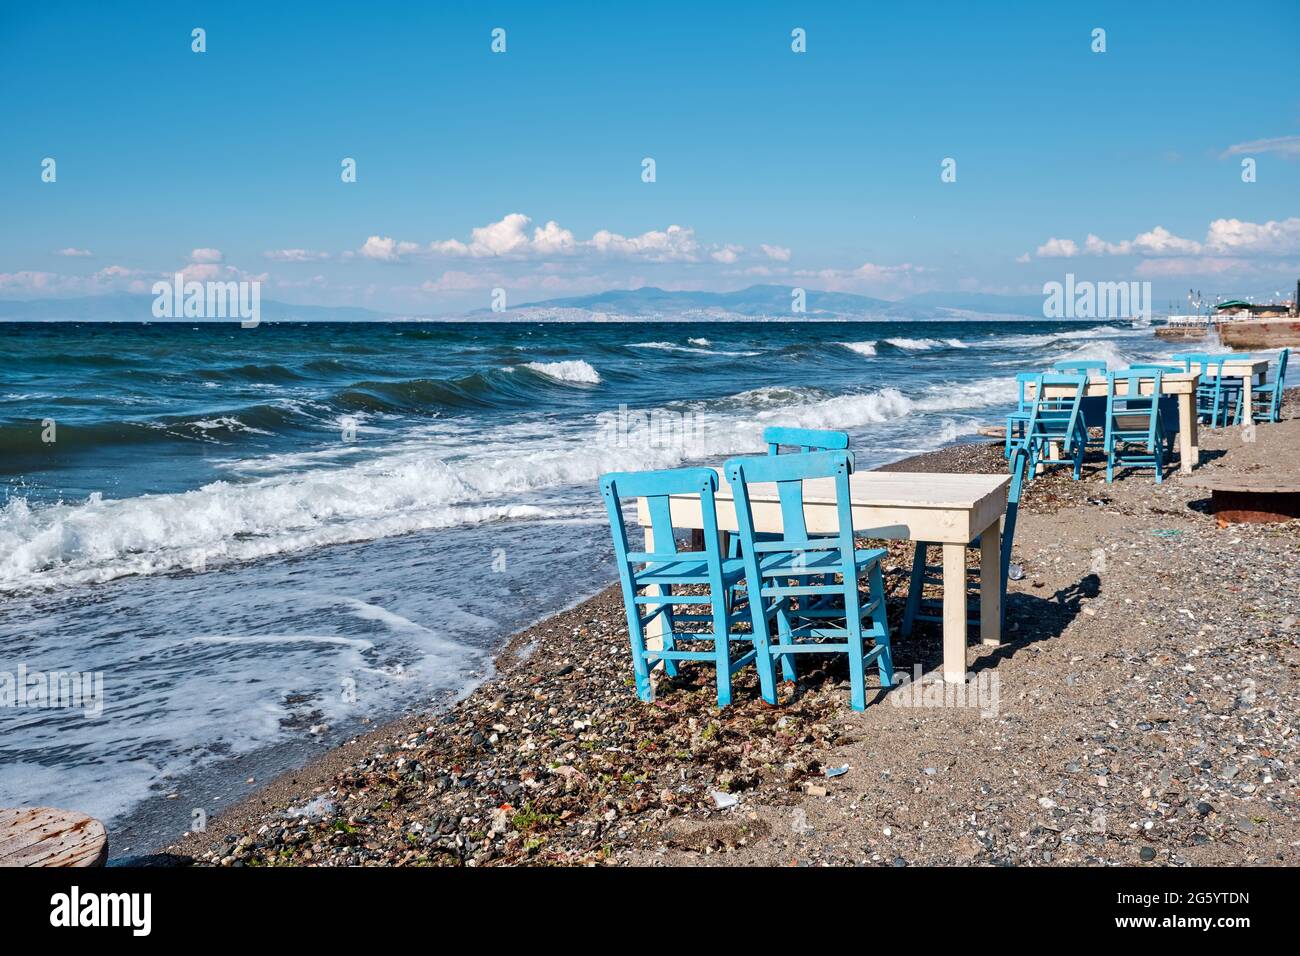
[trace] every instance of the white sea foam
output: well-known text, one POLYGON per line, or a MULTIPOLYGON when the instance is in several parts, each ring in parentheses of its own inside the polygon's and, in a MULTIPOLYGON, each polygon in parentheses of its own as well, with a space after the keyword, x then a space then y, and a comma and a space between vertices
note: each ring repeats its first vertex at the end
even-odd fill
POLYGON ((963 349, 968 347, 962 340, 955 338, 936 339, 932 338, 923 338, 917 339, 901 337, 884 339, 887 343, 895 347, 909 351, 928 351, 934 349, 948 348, 963 349))
POLYGON ((861 342, 838 342, 834 344, 863 356, 877 356, 876 341, 863 341, 861 342))
MULTIPOLYGON (((601 439, 593 422, 539 437, 536 423, 528 422, 480 433, 471 441, 442 425, 416 430, 407 441, 358 461, 294 461, 298 467, 275 470, 276 455, 257 460, 250 480, 214 482, 188 492, 107 499, 96 493, 85 501, 33 507, 22 497, 11 497, 0 513, 0 593, 102 582, 129 575, 150 574, 252 560, 316 547, 500 520, 589 517, 598 511, 596 500, 557 501, 548 490, 591 486, 603 472, 673 467, 685 460, 709 459, 762 450, 762 429, 775 425, 854 430, 903 420, 914 414, 978 408, 1007 401, 1011 379, 991 379, 973 383, 933 386, 910 395, 891 387, 831 397, 816 389, 764 387, 723 399, 687 403, 694 426, 675 443, 630 442, 622 445, 601 439)), ((230 462, 227 468, 236 475, 244 471, 245 463, 230 462)))
POLYGON ((599 384, 602 380, 600 375, 594 367, 584 360, 565 360, 553 362, 533 362, 523 363, 524 367, 559 381, 584 384, 599 384))
POLYGON ((710 340, 692 338, 687 341, 693 345, 685 346, 673 342, 655 341, 632 343, 629 347, 653 349, 672 352, 714 355, 750 357, 760 355, 761 351, 743 351, 713 350, 710 340))

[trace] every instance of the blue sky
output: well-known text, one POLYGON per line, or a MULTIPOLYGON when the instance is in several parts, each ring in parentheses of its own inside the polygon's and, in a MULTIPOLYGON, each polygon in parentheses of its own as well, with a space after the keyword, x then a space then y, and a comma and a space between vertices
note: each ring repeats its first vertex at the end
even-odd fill
POLYGON ((511 303, 642 284, 724 290, 764 281, 893 297, 937 289, 1029 294, 1069 271, 1083 278, 1153 280, 1158 304, 1188 288, 1256 296, 1293 288, 1300 266, 1300 89, 1296 76, 1300 3, 1252 4, 747 4, 724 11, 703 4, 163 3, 4 3, 0 16, 0 297, 34 298, 146 289, 156 278, 184 268, 193 278, 260 278, 265 298, 429 314, 486 306, 492 286, 507 288, 511 303), (192 28, 206 29, 207 53, 191 52, 192 28), (343 158, 357 160, 357 183, 340 181, 343 158), (940 182, 940 162, 956 159, 957 182, 940 182), (807 53, 791 51, 793 28, 807 30, 807 53), (490 52, 494 27, 506 29, 506 53, 490 52), (43 158, 56 159, 57 181, 41 182, 43 158), (1093 28, 1106 30, 1106 53, 1091 52, 1093 28), (1256 160, 1256 182, 1242 182, 1241 159, 1256 160), (642 182, 642 158, 656 160, 656 182, 642 182))

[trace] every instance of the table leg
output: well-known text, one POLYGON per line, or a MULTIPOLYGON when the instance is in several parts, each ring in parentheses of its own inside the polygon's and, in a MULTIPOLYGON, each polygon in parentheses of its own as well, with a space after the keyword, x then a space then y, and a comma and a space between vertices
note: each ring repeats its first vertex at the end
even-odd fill
POLYGON ((1198 431, 1198 423, 1195 411, 1195 393, 1178 395, 1180 472, 1189 475, 1199 462, 1198 431))
POLYGON ((943 675, 945 682, 964 683, 966 670, 967 615, 965 544, 944 543, 942 547, 943 583, 943 675))
POLYGON ((997 645, 1001 643, 1001 624, 1003 583, 1001 579, 1001 518, 982 532, 980 539, 980 625, 981 643, 985 645, 997 645))
POLYGON ((1242 386, 1243 390, 1242 395, 1242 425, 1248 425, 1253 423, 1253 414, 1252 403, 1250 400, 1254 383, 1254 373, 1252 371, 1242 377, 1242 386))

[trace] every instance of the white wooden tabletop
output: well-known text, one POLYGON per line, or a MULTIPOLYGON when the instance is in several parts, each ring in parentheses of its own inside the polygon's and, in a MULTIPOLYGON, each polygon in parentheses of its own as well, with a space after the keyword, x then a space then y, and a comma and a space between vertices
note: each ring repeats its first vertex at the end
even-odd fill
MULTIPOLYGON (((850 475, 850 498, 854 507, 889 507, 958 510, 972 510, 989 497, 1001 492, 1010 483, 1010 475, 863 471, 850 475)), ((803 483, 804 504, 833 504, 836 500, 834 478, 807 479, 803 483)), ((755 483, 750 486, 750 498, 754 501, 777 501, 779 496, 774 483, 755 483)), ((715 497, 720 500, 732 501, 731 488, 719 469, 715 469, 720 475, 719 488, 715 497)))

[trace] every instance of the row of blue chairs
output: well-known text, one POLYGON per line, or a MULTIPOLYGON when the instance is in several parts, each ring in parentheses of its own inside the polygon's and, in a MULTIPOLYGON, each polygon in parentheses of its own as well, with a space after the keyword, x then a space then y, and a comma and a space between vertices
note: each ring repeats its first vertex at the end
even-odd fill
POLYGON ((1171 398, 1160 398, 1162 369, 1138 366, 1107 374, 1106 398, 1086 398, 1087 374, 1064 372, 1022 374, 1017 377, 1020 391, 1018 409, 1007 417, 1005 454, 1010 457, 1015 447, 1026 447, 1030 476, 1049 467, 1070 466, 1074 481, 1081 477, 1085 451, 1090 444, 1100 445, 1107 458, 1107 482, 1113 481, 1116 467, 1153 468, 1156 482, 1161 482, 1178 432, 1178 414, 1171 398), (1101 403, 1103 431, 1100 439, 1089 438, 1089 417, 1095 419, 1097 405, 1101 403), (1053 458, 1049 453, 1050 448, 1058 449, 1061 457, 1053 458), (1031 385, 1033 398, 1026 397, 1031 385))
MULTIPOLYGON (((1156 483, 1162 482, 1167 461, 1172 457, 1179 428, 1176 400, 1161 396, 1163 375, 1200 371, 1195 405, 1198 419, 1214 428, 1241 421, 1245 397, 1242 379, 1224 375, 1223 367, 1233 356, 1184 353, 1172 357, 1181 364, 1136 363, 1126 369, 1109 372, 1104 361, 1057 361, 1052 372, 1017 374, 1017 409, 1007 415, 1004 455, 1010 458, 1014 444, 1025 443, 1029 450, 1031 474, 1048 465, 1071 465, 1074 479, 1079 480, 1086 448, 1099 445, 1107 460, 1107 482, 1113 481, 1117 467, 1152 468, 1156 483), (1084 397, 1089 374, 1098 372, 1107 376, 1106 397, 1084 397), (1064 454, 1059 460, 1048 457, 1046 449, 1055 446, 1064 454), (1102 436, 1093 439, 1089 429, 1100 424, 1102 436), (1048 385, 1053 395, 1044 394, 1048 385)), ((1249 387, 1252 413, 1258 421, 1278 422, 1290 349, 1282 349, 1275 379, 1249 387)))

